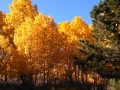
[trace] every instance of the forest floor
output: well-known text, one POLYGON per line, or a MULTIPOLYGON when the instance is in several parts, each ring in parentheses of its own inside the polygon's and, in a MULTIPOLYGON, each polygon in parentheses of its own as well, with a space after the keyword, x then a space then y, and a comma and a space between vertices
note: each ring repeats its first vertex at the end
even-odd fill
POLYGON ((2 85, 0 83, 0 90, 105 90, 105 88, 103 84, 95 85, 96 84, 84 83, 74 83, 70 84, 63 85, 59 84, 52 85, 38 86, 25 84, 17 85, 8 85, 10 84, 2 85))

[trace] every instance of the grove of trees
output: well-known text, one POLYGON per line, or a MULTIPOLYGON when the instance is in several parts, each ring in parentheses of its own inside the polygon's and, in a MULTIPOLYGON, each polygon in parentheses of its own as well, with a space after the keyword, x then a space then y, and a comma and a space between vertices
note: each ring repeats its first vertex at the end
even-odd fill
POLYGON ((58 79, 60 83, 66 85, 75 82, 79 84, 82 82, 82 85, 87 82, 96 84, 101 82, 96 80, 108 79, 112 78, 119 79, 120 75, 119 56, 120 47, 119 43, 120 35, 120 0, 108 0, 100 1, 99 6, 94 6, 91 12, 91 18, 93 19, 93 23, 89 26, 83 21, 81 17, 75 16, 71 22, 61 22, 57 24, 54 22, 54 18, 51 16, 47 16, 42 13, 38 12, 37 5, 32 5, 31 0, 13 0, 11 5, 9 6, 10 12, 6 13, 0 10, 0 82, 6 84, 14 80, 14 78, 18 82, 23 84, 36 85, 40 84, 44 85, 53 83, 56 84, 58 79), (94 77, 90 77, 91 74, 94 77), (96 79, 96 77, 100 79, 96 79))

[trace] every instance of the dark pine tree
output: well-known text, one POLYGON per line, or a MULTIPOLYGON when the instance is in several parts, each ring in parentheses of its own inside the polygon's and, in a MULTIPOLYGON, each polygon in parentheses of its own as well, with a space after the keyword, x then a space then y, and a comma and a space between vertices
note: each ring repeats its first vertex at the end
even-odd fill
POLYGON ((91 12, 91 16, 93 23, 94 29, 95 29, 94 31, 96 32, 94 36, 94 38, 95 36, 97 40, 99 38, 100 40, 102 36, 103 38, 103 35, 98 35, 98 37, 96 37, 96 33, 103 32, 105 38, 109 40, 109 39, 113 41, 112 42, 113 44, 117 44, 118 49, 119 47, 120 31, 120 0, 101 0, 99 4, 96 6, 96 5, 94 6, 92 11, 91 12))
MULTIPOLYGON (((95 5, 93 8, 93 9, 90 14, 92 19, 94 30, 92 30, 92 34, 95 41, 94 43, 89 42, 91 41, 85 40, 80 40, 80 45, 79 49, 80 51, 84 56, 84 61, 86 65, 83 66, 87 66, 87 69, 92 70, 96 72, 102 76, 102 77, 107 78, 119 78, 120 76, 119 72, 120 70, 120 64, 116 64, 119 62, 120 58, 116 60, 115 56, 116 57, 118 58, 119 57, 120 47, 120 12, 120 0, 101 0, 97 6, 95 5)), ((80 58, 79 56, 76 61, 80 61, 81 60, 77 60, 80 58)), ((79 64, 82 64, 78 62, 76 62, 79 64)))
POLYGON ((101 46, 105 48, 100 50, 104 50, 101 52, 99 52, 99 54, 103 53, 104 55, 102 56, 106 55, 109 55, 109 57, 105 57, 104 60, 102 58, 100 64, 101 65, 97 70, 97 72, 103 76, 103 77, 110 78, 118 78, 120 77, 119 70, 120 72, 120 67, 118 63, 119 63, 120 59, 119 57, 120 47, 120 0, 101 0, 97 6, 96 5, 94 6, 92 11, 91 12, 91 16, 93 23, 94 30, 93 31, 93 36, 95 40, 95 42, 99 45, 103 45, 101 46), (115 56, 116 58, 117 56, 117 62, 116 60, 115 56))

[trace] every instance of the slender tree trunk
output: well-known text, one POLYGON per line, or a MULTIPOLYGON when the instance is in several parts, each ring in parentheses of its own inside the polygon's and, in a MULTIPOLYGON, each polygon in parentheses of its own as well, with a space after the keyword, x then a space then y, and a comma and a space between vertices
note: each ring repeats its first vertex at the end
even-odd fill
POLYGON ((33 81, 32 74, 30 74, 29 77, 29 84, 32 85, 33 85, 33 81))
POLYGON ((45 59, 44 61, 44 77, 43 75, 44 81, 44 87, 45 85, 45 78, 46 80, 45 75, 45 59))
POLYGON ((20 79, 22 80, 22 84, 25 84, 26 82, 26 75, 21 74, 20 79))
POLYGON ((84 82, 84 74, 82 69, 81 71, 81 78, 83 84, 84 82))
POLYGON ((49 68, 48 66, 47 78, 47 83, 48 85, 49 77, 49 68))
POLYGON ((7 83, 7 63, 6 61, 6 66, 5 77, 5 83, 7 83))
POLYGON ((7 74, 5 74, 5 83, 7 83, 7 74))
POLYGON ((75 77, 75 82, 77 82, 77 78, 76 69, 76 65, 74 65, 75 77))
POLYGON ((35 75, 35 86, 37 83, 37 72, 35 75))
POLYGON ((79 75, 80 77, 79 73, 80 71, 79 70, 79 65, 78 68, 78 84, 79 82, 79 75))
POLYGON ((86 84, 87 82, 87 72, 85 73, 86 77, 86 84))

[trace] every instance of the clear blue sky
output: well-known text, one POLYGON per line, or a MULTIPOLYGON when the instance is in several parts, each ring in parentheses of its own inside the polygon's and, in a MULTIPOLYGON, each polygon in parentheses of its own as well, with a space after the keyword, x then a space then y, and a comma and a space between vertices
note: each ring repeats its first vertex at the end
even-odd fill
MULTIPOLYGON (((90 16, 90 11, 92 10, 93 6, 98 4, 101 1, 99 0, 31 0, 33 4, 37 4, 38 7, 38 11, 44 13, 46 15, 52 15, 50 16, 54 17, 54 21, 57 23, 64 21, 70 21, 76 16, 81 16, 83 20, 84 21, 88 24, 91 24, 92 22, 90 16)), ((9 11, 8 5, 11 4, 12 0, 0 0, 1 5, 0 6, 0 10, 2 10, 8 13, 9 11)))

